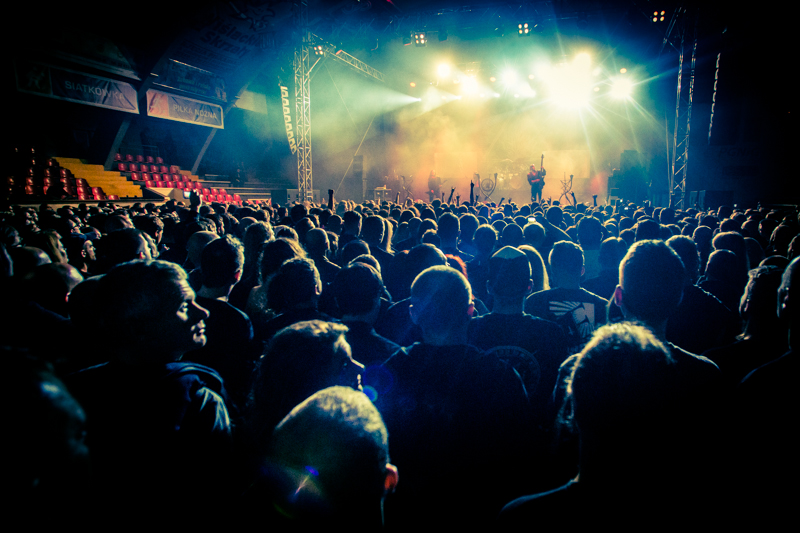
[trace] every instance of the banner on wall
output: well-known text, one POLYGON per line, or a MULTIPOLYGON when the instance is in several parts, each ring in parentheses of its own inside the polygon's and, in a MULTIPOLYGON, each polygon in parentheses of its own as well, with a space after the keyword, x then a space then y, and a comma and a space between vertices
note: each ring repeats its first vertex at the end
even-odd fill
POLYGON ((292 154, 296 154, 297 150, 296 140, 294 134, 289 97, 288 88, 284 86, 280 86, 281 102, 285 128, 290 149, 292 154))
POLYGON ((212 98, 223 101, 227 100, 226 86, 223 78, 211 72, 201 69, 170 59, 165 65, 158 78, 157 84, 168 87, 192 93, 202 97, 212 98))
POLYGON ((221 106, 155 90, 149 89, 147 93, 147 115, 153 117, 224 129, 223 118, 223 110, 221 106))
POLYGON ((136 89, 129 83, 82 73, 58 67, 54 67, 40 63, 20 61, 15 63, 16 82, 18 91, 31 94, 35 94, 46 97, 137 114, 139 113, 136 89))

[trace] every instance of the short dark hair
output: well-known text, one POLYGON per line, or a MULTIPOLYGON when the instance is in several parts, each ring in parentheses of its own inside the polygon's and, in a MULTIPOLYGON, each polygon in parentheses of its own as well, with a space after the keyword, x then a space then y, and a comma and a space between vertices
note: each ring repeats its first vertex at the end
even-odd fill
POLYGON ((637 318, 646 322, 656 322, 667 319, 674 312, 681 300, 685 277, 685 269, 680 257, 662 240, 645 240, 634 243, 621 262, 619 279, 623 292, 623 305, 637 318))
POLYGON ((337 274, 333 284, 334 295, 339 309, 343 315, 360 315, 371 311, 383 292, 383 284, 377 271, 372 267, 364 263, 354 262, 341 269, 337 274))
POLYGON ((217 288, 234 284, 236 280, 236 273, 242 270, 244 262, 243 247, 239 241, 230 235, 226 235, 207 244, 201 254, 200 264, 202 274, 203 286, 210 288, 217 288))
POLYGON ((129 342, 142 335, 146 335, 146 331, 154 319, 154 313, 164 309, 165 294, 177 282, 187 280, 187 275, 183 268, 173 263, 159 260, 152 261, 144 260, 137 260, 118 265, 111 269, 99 282, 95 299, 99 307, 97 315, 101 321, 101 329, 118 342, 129 342))
POLYGON ((441 215, 438 220, 438 227, 437 232, 440 236, 442 238, 449 240, 457 238, 460 230, 460 222, 457 216, 448 212, 441 215))
POLYGON ((580 276, 584 265, 584 258, 583 251, 580 246, 570 241, 558 241, 553 246, 549 255, 548 261, 554 273, 559 272, 563 272, 571 276, 580 276))
POLYGON ((304 258, 289 259, 282 264, 278 271, 270 280, 267 289, 267 301, 270 308, 274 311, 280 313, 295 304, 306 303, 317 299, 318 292, 321 288, 321 281, 319 273, 312 260, 304 258))

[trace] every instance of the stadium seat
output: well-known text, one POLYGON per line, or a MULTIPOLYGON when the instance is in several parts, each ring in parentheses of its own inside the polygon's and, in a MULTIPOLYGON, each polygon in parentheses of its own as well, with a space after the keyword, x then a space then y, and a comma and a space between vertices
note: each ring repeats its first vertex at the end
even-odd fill
POLYGON ((160 157, 156 157, 155 160, 156 164, 163 165, 164 163, 164 162, 163 158, 159 156, 160 157))
POLYGON ((128 165, 125 163, 120 162, 120 163, 117 164, 117 170, 120 172, 128 172, 128 165))
POLYGON ((144 156, 140 155, 137 155, 136 158, 136 162, 140 164, 144 163, 144 156))
POLYGON ((131 175, 132 180, 135 181, 140 181, 142 180, 142 176, 141 173, 137 172, 132 172, 131 175))
POLYGON ((130 154, 126 154, 125 157, 125 161, 128 162, 133 162, 134 160, 132 155, 130 154))

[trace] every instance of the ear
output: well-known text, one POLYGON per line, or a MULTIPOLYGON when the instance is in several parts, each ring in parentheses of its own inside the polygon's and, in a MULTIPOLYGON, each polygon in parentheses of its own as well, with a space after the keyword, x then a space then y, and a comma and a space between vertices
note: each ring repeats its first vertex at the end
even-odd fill
POLYGON ((409 304, 409 313, 412 321, 415 325, 419 325, 418 319, 419 321, 419 319, 417 311, 414 306, 413 304, 409 304))
POLYGON ((238 283, 240 281, 242 274, 242 270, 238 270, 240 271, 237 271, 234 277, 236 282, 238 283))
POLYGON ((470 302, 470 303, 467 310, 468 317, 472 318, 474 314, 475 306, 474 307, 474 302, 470 302))
POLYGON ((396 466, 388 463, 386 465, 386 475, 384 483, 384 487, 385 493, 390 493, 395 491, 397 484, 399 480, 398 470, 396 466))
POLYGON ((620 285, 617 285, 613 294, 614 302, 618 307, 622 308, 623 294, 623 293, 622 289, 620 285))

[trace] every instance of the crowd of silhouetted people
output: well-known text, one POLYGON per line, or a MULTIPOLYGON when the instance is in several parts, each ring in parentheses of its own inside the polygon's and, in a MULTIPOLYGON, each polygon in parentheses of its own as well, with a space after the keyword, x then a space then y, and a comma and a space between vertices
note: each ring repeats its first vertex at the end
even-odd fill
POLYGON ((28 520, 74 521, 90 528, 165 524, 208 528, 239 526, 291 530, 336 526, 364 529, 524 529, 607 525, 628 530, 786 524, 797 467, 790 427, 796 418, 794 337, 800 336, 798 297, 789 297, 800 271, 800 223, 797 206, 703 209, 588 203, 470 204, 332 201, 320 204, 250 205, 203 204, 195 194, 188 203, 7 206, 2 211, 3 350, 7 361, 9 459, 11 506, 28 520))

